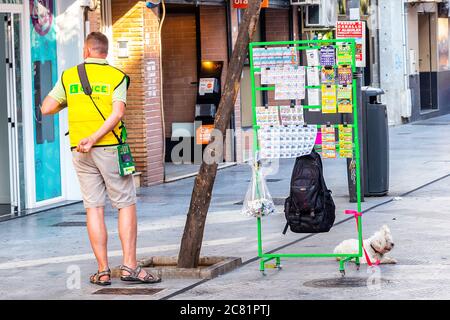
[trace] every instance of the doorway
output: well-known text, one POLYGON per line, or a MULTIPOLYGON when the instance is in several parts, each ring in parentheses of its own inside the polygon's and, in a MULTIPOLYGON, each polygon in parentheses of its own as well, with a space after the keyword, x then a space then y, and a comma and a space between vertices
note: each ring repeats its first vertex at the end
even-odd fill
POLYGON ((0 12, 0 98, 0 139, 0 217, 15 214, 19 212, 23 204, 21 200, 21 189, 24 189, 23 180, 20 173, 23 166, 23 157, 18 156, 24 151, 19 146, 19 142, 22 138, 21 99, 20 38, 20 32, 21 18, 20 14, 16 14, 0 12))
POLYGON ((197 169, 193 164, 189 164, 190 160, 182 165, 174 163, 171 156, 172 150, 182 138, 191 147, 194 142, 194 123, 197 85, 198 63, 198 57, 200 53, 198 34, 199 26, 199 8, 188 6, 168 5, 166 18, 162 31, 162 56, 164 87, 164 114, 166 146, 165 180, 192 173, 197 169))
POLYGON ((437 95, 437 19, 435 13, 428 12, 418 13, 419 35, 419 61, 420 83, 420 97, 421 113, 425 113, 438 110, 437 95))

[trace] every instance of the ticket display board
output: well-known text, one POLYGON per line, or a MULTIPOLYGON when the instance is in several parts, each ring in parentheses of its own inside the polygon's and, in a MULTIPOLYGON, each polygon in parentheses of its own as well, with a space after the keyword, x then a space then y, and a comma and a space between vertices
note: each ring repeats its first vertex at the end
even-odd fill
POLYGON ((354 259, 358 262, 362 256, 361 195, 360 160, 358 134, 357 83, 354 76, 357 65, 357 43, 355 39, 348 38, 342 39, 270 42, 255 42, 250 44, 249 49, 251 73, 254 140, 253 147, 254 159, 272 159, 295 158, 310 154, 315 147, 324 159, 351 158, 356 166, 357 211, 358 229, 360 249, 358 254, 290 254, 264 253, 262 242, 262 219, 258 217, 258 248, 260 260, 260 270, 264 272, 267 262, 275 259, 278 268, 281 258, 332 258, 341 257, 340 270, 344 272, 344 262, 354 259), (312 110, 327 115, 345 115, 339 119, 352 119, 342 122, 321 124, 307 123, 305 117, 305 110, 312 110), (262 92, 272 92, 268 104, 263 106, 257 104, 257 95, 262 92))

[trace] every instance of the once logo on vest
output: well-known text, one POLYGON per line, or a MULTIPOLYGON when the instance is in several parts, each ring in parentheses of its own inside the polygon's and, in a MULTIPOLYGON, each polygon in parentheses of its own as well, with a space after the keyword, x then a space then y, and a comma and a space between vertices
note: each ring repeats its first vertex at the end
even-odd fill
MULTIPOLYGON (((95 84, 91 84, 93 94, 104 95, 110 95, 110 85, 108 84, 99 84, 93 83, 95 84)), ((78 94, 84 94, 84 92, 83 87, 79 84, 72 84, 70 85, 69 86, 69 94, 73 95, 78 94)))

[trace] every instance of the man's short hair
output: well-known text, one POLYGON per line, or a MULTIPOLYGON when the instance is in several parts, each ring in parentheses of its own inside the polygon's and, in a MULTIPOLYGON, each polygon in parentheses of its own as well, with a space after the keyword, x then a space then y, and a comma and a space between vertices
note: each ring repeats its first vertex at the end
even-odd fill
POLYGON ((103 33, 99 32, 92 32, 87 36, 85 44, 92 50, 95 51, 100 54, 108 54, 108 39, 103 33))

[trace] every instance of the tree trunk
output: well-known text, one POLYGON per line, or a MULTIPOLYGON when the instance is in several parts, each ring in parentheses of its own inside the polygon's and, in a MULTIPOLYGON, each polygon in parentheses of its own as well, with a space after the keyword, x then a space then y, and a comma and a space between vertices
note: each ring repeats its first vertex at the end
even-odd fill
MULTIPOLYGON (((203 161, 196 178, 192 194, 191 201, 180 249, 178 257, 178 268, 194 268, 198 267, 206 219, 210 203, 218 165, 216 162, 209 164, 203 161)), ((236 101, 240 86, 240 82, 244 63, 247 57, 249 43, 253 37, 259 19, 260 7, 262 0, 249 0, 247 8, 240 23, 237 41, 230 61, 223 93, 219 105, 215 119, 215 129, 220 131, 224 137, 236 101)))

